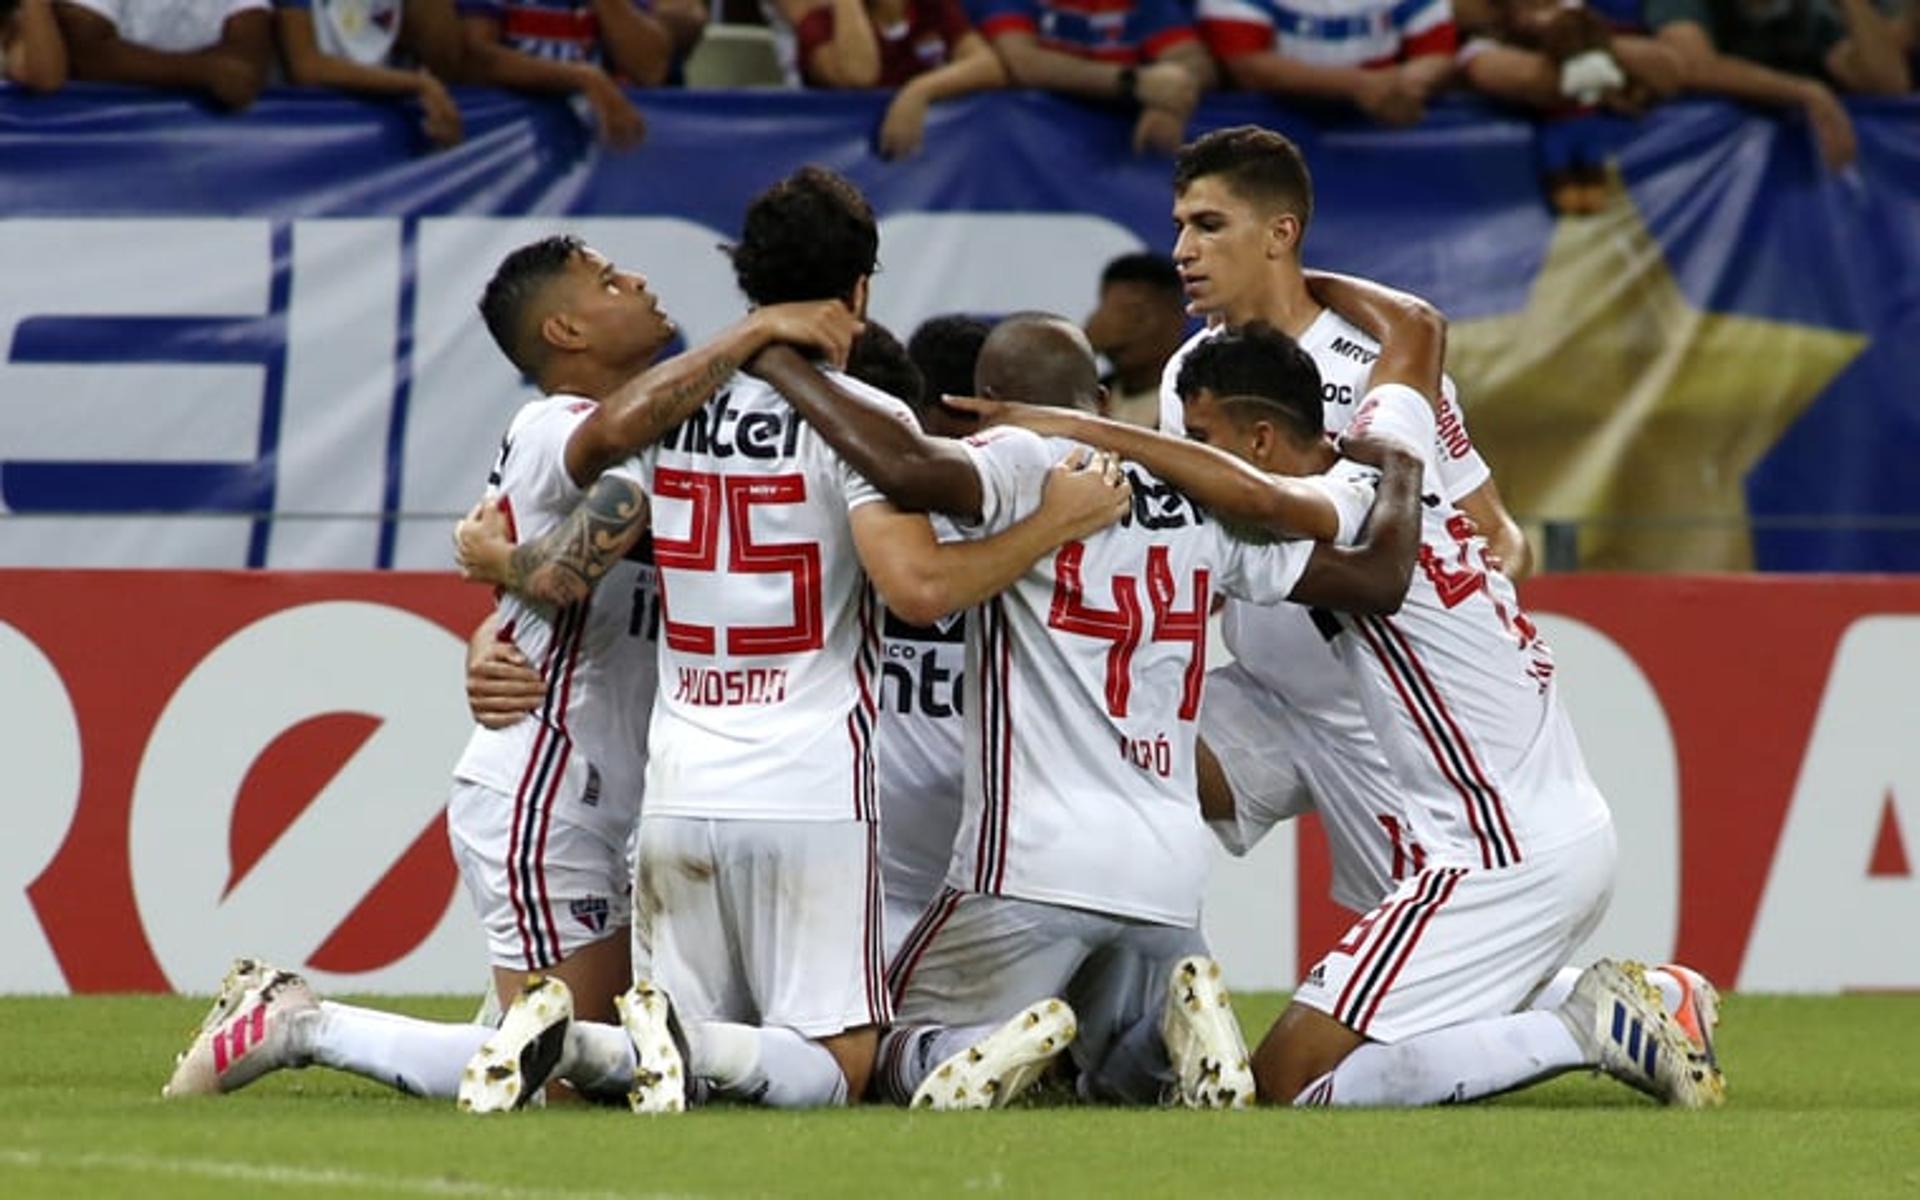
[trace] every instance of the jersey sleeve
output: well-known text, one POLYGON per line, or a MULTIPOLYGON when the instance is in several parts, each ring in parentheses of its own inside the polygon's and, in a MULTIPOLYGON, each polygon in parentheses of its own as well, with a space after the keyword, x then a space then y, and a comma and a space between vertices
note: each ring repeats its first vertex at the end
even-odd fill
POLYGON ((990 39, 1002 34, 1015 33, 1037 34, 1039 30, 1039 6, 1036 0, 966 0, 966 13, 977 30, 990 39))
POLYGON ((1288 597, 1306 569, 1316 543, 1309 541, 1281 541, 1269 543, 1251 543, 1234 538, 1216 524, 1212 527, 1224 544, 1217 584, 1221 590, 1236 598, 1260 604, 1279 603, 1288 597))
POLYGON ((1297 482, 1323 494, 1334 507, 1338 516, 1338 530, 1334 539, 1337 544, 1348 545, 1356 542, 1372 504, 1378 473, 1362 465, 1344 460, 1323 475, 1300 478, 1297 482))
POLYGON ((567 511, 580 497, 583 491, 571 478, 565 465, 565 450, 571 435, 595 408, 590 401, 567 405, 555 405, 510 433, 500 474, 502 486, 511 484, 511 490, 538 509, 556 513, 567 511))
POLYGON ((1216 58, 1224 61, 1273 49, 1276 39, 1273 17, 1268 9, 1250 0, 1199 0, 1198 15, 1201 32, 1210 50, 1216 58))
POLYGON ((972 536, 988 536, 1012 525, 1038 508, 1054 456, 1047 442, 1030 431, 1012 427, 996 427, 961 441, 980 474, 982 493, 982 517, 967 528, 972 536))
MULTIPOLYGON (((920 426, 911 409, 896 397, 842 373, 836 371, 828 373, 835 384, 886 408, 894 418, 917 430, 920 426)), ((840 485, 849 511, 870 503, 886 499, 885 495, 838 456, 834 455, 840 485)))
POLYGON ((1438 473, 1435 417, 1433 408, 1419 392, 1403 384, 1386 384, 1373 388, 1363 399, 1348 430, 1348 436, 1370 433, 1392 438, 1416 452, 1422 461, 1424 477, 1435 479, 1438 473))
POLYGON ((1436 464, 1442 488, 1449 501, 1455 501, 1478 488, 1490 478, 1492 471, 1473 443, 1467 429, 1465 415, 1452 379, 1445 377, 1443 384, 1436 424, 1436 464))

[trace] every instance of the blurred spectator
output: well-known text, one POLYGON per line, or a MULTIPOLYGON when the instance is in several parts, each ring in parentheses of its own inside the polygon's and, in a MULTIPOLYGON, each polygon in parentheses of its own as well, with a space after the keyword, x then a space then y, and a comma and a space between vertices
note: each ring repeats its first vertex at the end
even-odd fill
POLYGON ((868 319, 853 343, 845 373, 902 400, 918 412, 923 402, 925 390, 923 377, 906 349, 892 332, 878 322, 868 319))
POLYGON ((1350 102, 1378 122, 1393 125, 1415 124, 1423 118, 1428 100, 1450 81, 1458 39, 1449 0, 1199 0, 1199 17, 1206 40, 1230 80, 1240 89, 1286 96, 1350 102))
MULTIPOLYGON (((649 88, 665 83, 674 59, 674 35, 667 23, 629 0, 457 0, 463 28, 462 75, 472 82, 526 91, 578 93, 592 111, 603 141, 616 149, 635 146, 646 136, 644 119, 613 77, 618 76, 649 88)), ((686 0, 676 0, 675 12, 685 17, 686 0)))
POLYGON ((46 92, 56 90, 65 83, 68 72, 67 55, 52 8, 52 0, 0 0, 0 78, 36 91, 46 92))
POLYGON ((1003 61, 1013 86, 1048 90, 1134 105, 1139 111, 1132 140, 1136 149, 1170 154, 1184 139, 1186 125, 1203 91, 1215 82, 1213 64, 1180 0, 969 0, 969 14, 1003 61))
POLYGON ((266 81, 272 58, 271 16, 267 0, 56 0, 55 9, 67 47, 72 78, 204 91, 225 107, 239 111, 253 103, 266 81))
POLYGON ((1101 381, 1108 389, 1106 416, 1148 428, 1157 427, 1161 370, 1189 332, 1180 274, 1167 256, 1138 252, 1113 259, 1102 273, 1097 307, 1086 321, 1085 332, 1095 351, 1106 358, 1113 371, 1101 381))
POLYGON ((1682 80, 1679 55, 1637 26, 1638 4, 1626 15, 1566 0, 1455 0, 1456 17, 1466 40, 1458 58, 1465 81, 1475 89, 1498 100, 1536 110, 1544 120, 1537 145, 1542 161, 1543 183, 1552 206, 1562 214, 1594 214, 1604 209, 1613 193, 1606 165, 1621 131, 1590 116, 1595 105, 1621 115, 1637 115, 1678 93, 1682 80), (1617 23, 1623 16, 1637 24, 1624 27, 1617 23))
POLYGON ((331 87, 388 96, 413 96, 422 108, 422 127, 428 139, 441 146, 457 144, 462 138, 462 118, 442 80, 454 77, 459 66, 460 30, 452 0, 274 0, 278 38, 288 80, 298 85, 331 87), (416 71, 391 65, 402 50, 421 65, 416 71))
POLYGON ((927 108, 936 101, 976 91, 1004 86, 1007 78, 1001 63, 982 37, 971 27, 959 0, 829 0, 808 10, 795 30, 804 80, 812 86, 842 88, 890 87, 899 89, 883 118, 878 144, 884 157, 895 158, 915 154, 922 146, 927 108))
POLYGON ((1896 21, 1876 10, 1870 0, 1772 0, 1766 3, 1730 3, 1725 0, 1646 0, 1646 19, 1661 41, 1679 53, 1688 88, 1750 102, 1802 110, 1809 121, 1824 161, 1835 168, 1851 162, 1858 148, 1852 123, 1834 90, 1891 95, 1911 90, 1911 75, 1901 49, 1896 21))
POLYGON ((911 335, 907 344, 908 354, 922 375, 926 399, 937 402, 942 395, 974 395, 974 368, 982 346, 991 330, 990 322, 968 314, 946 314, 927 319, 911 335))

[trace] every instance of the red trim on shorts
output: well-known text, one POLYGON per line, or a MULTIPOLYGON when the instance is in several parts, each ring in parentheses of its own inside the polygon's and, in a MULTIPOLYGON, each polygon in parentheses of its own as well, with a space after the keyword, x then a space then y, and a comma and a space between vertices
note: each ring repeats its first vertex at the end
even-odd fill
POLYGON ((948 922, 962 899, 969 894, 943 885, 943 890, 928 907, 902 944, 888 974, 888 986, 892 1006, 897 1007, 904 999, 913 971, 941 928, 948 922))
POLYGON ((1453 894, 1461 877, 1467 873, 1464 869, 1454 868, 1441 872, 1445 877, 1441 890, 1419 914, 1399 955, 1375 991, 1370 1002, 1365 1004, 1355 1028, 1356 1032, 1365 1033, 1391 989, 1396 978, 1409 960, 1433 917, 1453 894))

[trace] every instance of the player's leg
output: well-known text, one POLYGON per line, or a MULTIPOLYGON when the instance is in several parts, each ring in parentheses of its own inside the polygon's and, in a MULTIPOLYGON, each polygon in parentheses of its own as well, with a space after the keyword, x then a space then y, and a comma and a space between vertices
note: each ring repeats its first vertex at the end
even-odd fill
POLYGON ((1104 939, 1106 918, 1076 909, 951 890, 944 891, 906 940, 889 973, 896 1000, 895 1024, 881 1039, 873 1089, 874 1098, 943 1108, 1001 1105, 1012 1101, 1077 1034, 1077 1017, 1062 995, 1077 971, 1104 939))

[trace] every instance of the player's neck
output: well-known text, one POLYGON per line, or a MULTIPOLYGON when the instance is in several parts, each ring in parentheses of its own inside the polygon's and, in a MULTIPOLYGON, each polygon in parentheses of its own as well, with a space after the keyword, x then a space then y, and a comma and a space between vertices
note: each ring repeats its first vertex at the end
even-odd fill
POLYGON ((1240 327, 1254 321, 1263 321, 1297 340, 1318 318, 1324 309, 1312 297, 1297 266, 1276 272, 1270 284, 1244 311, 1230 314, 1228 324, 1240 327))

